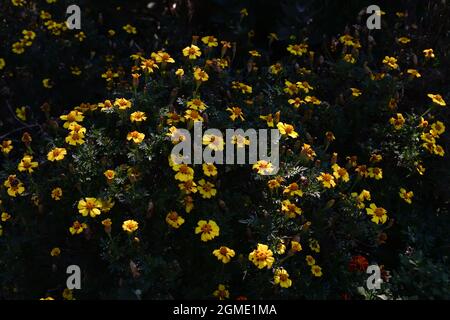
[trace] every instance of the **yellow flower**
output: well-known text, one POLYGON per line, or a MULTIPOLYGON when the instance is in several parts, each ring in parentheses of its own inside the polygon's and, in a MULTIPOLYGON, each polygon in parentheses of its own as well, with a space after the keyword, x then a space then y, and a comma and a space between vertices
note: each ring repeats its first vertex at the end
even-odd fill
POLYGON ((407 37, 399 37, 401 38, 397 38, 397 41, 402 44, 406 44, 410 42, 411 40, 407 37))
POLYGON ((232 83, 232 89, 238 90, 242 92, 244 94, 251 94, 253 91, 252 87, 246 84, 240 82, 234 81, 232 83))
POLYGON ((343 56, 343 60, 347 62, 348 63, 352 64, 356 63, 356 59, 351 55, 353 54, 346 54, 343 56))
POLYGON ((443 157, 445 154, 445 152, 442 146, 436 144, 435 146, 434 144, 433 153, 435 154, 443 157))
POLYGON ((434 123, 431 125, 432 134, 433 133, 439 136, 440 135, 444 133, 446 128, 444 124, 440 121, 438 121, 434 123))
POLYGON ((353 46, 355 42, 354 43, 355 39, 350 35, 346 34, 339 37, 339 42, 340 42, 345 45, 349 46, 353 46))
POLYGON ((44 298, 40 298, 40 300, 49 300, 47 301, 55 300, 55 299, 49 296, 49 297, 44 298))
POLYGON ((220 248, 213 251, 213 255, 217 257, 219 261, 223 262, 225 264, 229 262, 230 262, 231 258, 235 256, 235 251, 225 246, 221 246, 220 248))
POLYGON ((209 182, 207 182, 203 179, 202 178, 199 182, 198 180, 198 184, 197 188, 202 197, 206 199, 206 198, 210 199, 209 198, 213 197, 217 194, 217 190, 215 188, 214 189, 215 185, 209 182))
POLYGON ((141 68, 144 72, 149 73, 153 73, 155 69, 159 69, 159 68, 155 61, 151 59, 144 59, 141 64, 141 68))
POLYGON ((323 171, 316 179, 319 181, 321 181, 323 186, 326 188, 334 188, 336 185, 333 175, 327 173, 323 173, 323 171))
POLYGON ((26 3, 26 1, 24 0, 11 0, 12 4, 15 6, 19 6, 21 7, 25 5, 26 3))
POLYGON ((414 195, 413 191, 407 191, 403 188, 400 188, 399 195, 403 200, 409 204, 413 203, 412 202, 412 199, 414 195))
POLYGON ((298 137, 298 133, 297 133, 292 125, 286 123, 280 122, 277 125, 277 127, 279 131, 282 135, 287 135, 293 138, 297 138, 298 137))
POLYGON ((11 215, 6 212, 3 212, 1 215, 1 221, 4 222, 8 221, 11 217, 11 215))
POLYGON ((67 129, 73 122, 82 122, 84 119, 83 113, 79 111, 75 110, 73 110, 66 115, 64 115, 60 116, 60 119, 66 121, 63 126, 63 127, 67 129))
POLYGON ((101 204, 101 211, 106 213, 107 212, 108 212, 114 207, 115 203, 111 198, 107 198, 109 199, 103 199, 99 200, 101 204))
POLYGON ((280 180, 278 176, 276 179, 272 179, 268 181, 267 186, 268 184, 269 189, 275 189, 281 187, 280 180))
POLYGON ((0 151, 5 154, 9 154, 12 150, 13 149, 13 145, 11 140, 3 140, 1 144, 0 145, 0 151))
POLYGON ((301 98, 297 97, 294 99, 290 99, 289 98, 288 103, 292 105, 296 108, 298 108, 303 104, 305 104, 305 100, 304 102, 301 98))
POLYGON ((153 53, 152 52, 151 57, 155 59, 157 63, 164 63, 162 64, 169 63, 175 63, 175 61, 167 52, 161 51, 156 52, 158 53, 153 53))
POLYGON ((336 179, 341 179, 345 182, 348 182, 349 180, 349 175, 346 169, 341 167, 337 164, 336 163, 332 166, 333 172, 333 174, 336 179))
POLYGON ((302 247, 300 243, 296 241, 291 241, 291 250, 295 252, 300 252, 302 249, 302 247))
POLYGON ((352 96, 357 97, 361 95, 362 93, 362 91, 356 88, 350 88, 352 92, 352 96))
POLYGON ((181 216, 180 217, 176 211, 170 211, 166 216, 166 217, 165 221, 172 227, 176 229, 180 227, 185 221, 181 216))
POLYGON ((207 221, 205 220, 199 220, 197 226, 195 229, 195 234, 201 234, 201 241, 205 242, 211 240, 216 237, 219 236, 220 229, 216 222, 212 220, 207 221))
POLYGON ((86 223, 80 223, 79 221, 75 221, 71 227, 69 228, 69 232, 73 235, 82 233, 87 227, 86 223))
POLYGON ((249 53, 252 57, 261 57, 261 54, 256 50, 250 50, 249 53))
POLYGON ((44 88, 51 89, 53 86, 52 80, 48 78, 44 79, 43 78, 42 83, 44 88))
POLYGON ((253 164, 252 168, 256 170, 258 174, 263 175, 267 175, 271 173, 274 169, 273 164, 265 160, 260 160, 253 164))
POLYGON ((129 24, 128 24, 124 26, 123 25, 122 29, 129 34, 135 34, 137 33, 137 29, 133 26, 129 24))
POLYGON ((280 255, 284 254, 286 250, 286 246, 283 239, 282 238, 278 244, 277 243, 276 249, 276 253, 280 255))
POLYGON ((24 106, 19 108, 16 108, 15 112, 17 117, 18 118, 23 121, 26 121, 27 120, 26 111, 26 107, 24 106))
POLYGON ((59 201, 61 198, 63 194, 63 193, 62 189, 58 187, 59 188, 54 188, 51 193, 52 200, 53 199, 57 201, 59 201))
POLYGON ((130 118, 131 122, 141 122, 147 120, 147 116, 146 116, 145 112, 138 111, 131 113, 130 118))
POLYGON ((323 275, 321 267, 317 265, 313 265, 312 267, 311 265, 311 270, 312 274, 316 277, 321 277, 323 275))
POLYGON ((438 105, 442 106, 446 106, 446 102, 445 101, 440 94, 433 94, 429 93, 427 96, 432 100, 432 102, 438 105))
POLYGON ((110 82, 114 80, 114 78, 118 78, 119 76, 119 74, 110 69, 109 69, 100 76, 105 79, 106 79, 107 82, 110 82))
POLYGON ((139 144, 144 140, 145 136, 146 135, 137 131, 133 131, 127 134, 127 139, 128 141, 133 140, 134 143, 139 144))
POLYGON ((90 197, 86 197, 88 198, 81 199, 78 203, 78 207, 79 213, 83 216, 87 216, 89 215, 94 218, 95 217, 101 214, 101 210, 102 206, 101 202, 98 199, 90 197))
POLYGON ((218 174, 217 169, 215 165, 213 164, 203 163, 202 166, 203 171, 205 175, 210 177, 215 176, 218 174))
POLYGON ((283 202, 282 200, 282 205, 281 209, 283 213, 287 215, 288 217, 293 219, 294 218, 298 215, 301 215, 302 213, 302 212, 301 208, 300 208, 293 203, 290 202, 290 200, 284 200, 283 202))
POLYGON ((113 221, 109 218, 102 220, 102 222, 101 222, 104 227, 105 231, 109 233, 111 230, 112 222, 113 221))
POLYGON ((202 139, 202 143, 208 147, 206 148, 209 148, 215 151, 222 151, 224 148, 224 142, 223 137, 214 135, 206 134, 205 134, 202 139))
POLYGON ((138 222, 137 222, 134 220, 127 220, 123 222, 122 227, 123 230, 129 233, 131 233, 135 232, 138 228, 138 222))
POLYGON ((243 148, 247 145, 250 145, 250 139, 247 137, 240 135, 233 135, 231 141, 232 144, 237 145, 238 148, 243 148))
POLYGON ((175 75, 176 75, 180 78, 182 78, 183 77, 185 73, 183 69, 181 68, 180 68, 175 71, 175 75))
POLYGON ((297 56, 301 56, 306 53, 307 53, 308 49, 308 45, 303 43, 301 44, 294 44, 288 45, 287 50, 287 51, 293 55, 297 56))
POLYGON ((195 98, 187 102, 188 109, 189 108, 193 110, 198 110, 202 111, 206 109, 206 105, 204 102, 197 98, 195 98))
POLYGON ((229 107, 225 110, 228 111, 231 113, 230 118, 233 122, 234 121, 238 118, 240 118, 242 122, 243 121, 245 120, 243 114, 242 109, 238 107, 229 107))
POLYGON ((267 245, 258 243, 257 245, 257 249, 253 250, 249 255, 249 260, 255 264, 259 269, 267 268, 267 269, 271 268, 275 260, 273 256, 273 252, 269 249, 267 245))
POLYGON ((200 82, 206 82, 209 78, 208 74, 205 71, 198 67, 195 67, 194 70, 194 76, 195 80, 196 80, 200 82))
POLYGON ((267 114, 269 115, 263 116, 258 117, 262 120, 265 120, 267 122, 267 126, 270 127, 274 127, 274 119, 272 114, 267 114))
POLYGON ((407 69, 407 73, 409 74, 413 77, 420 78, 421 76, 421 74, 415 69, 407 69))
POLYGON ((382 161, 383 157, 382 159, 382 155, 374 153, 375 154, 372 154, 369 160, 369 161, 373 163, 377 163, 381 161, 382 161))
POLYGON ((195 45, 192 45, 187 47, 182 50, 183 55, 193 60, 196 59, 201 56, 201 53, 200 48, 195 45))
POLYGON ((311 255, 307 255, 305 258, 306 262, 307 262, 308 266, 311 266, 315 265, 315 260, 311 255))
POLYGON ((373 203, 371 203, 369 208, 366 208, 367 214, 371 216, 373 216, 372 217, 371 221, 376 223, 377 224, 383 224, 387 221, 387 217, 388 218, 386 214, 387 212, 384 208, 380 207, 378 207, 373 203))
POLYGON ((74 35, 76 36, 74 36, 78 41, 83 42, 86 37, 85 33, 81 31, 82 32, 80 32, 74 35))
POLYGON ((218 289, 213 292, 214 297, 219 298, 219 300, 224 300, 228 298, 229 298, 229 292, 223 284, 219 284, 218 289))
POLYGON ((63 291, 62 295, 63 299, 68 300, 74 300, 73 294, 72 290, 71 290, 67 288, 66 287, 63 291))
POLYGON ((383 178, 383 172, 381 168, 376 167, 372 167, 368 169, 368 176, 371 178, 376 178, 374 179, 379 180, 383 178))
POLYGON ((9 175, 7 179, 7 180, 4 181, 4 185, 7 189, 8 188, 7 192, 9 196, 14 197, 18 195, 20 195, 25 192, 25 189, 23 183, 15 176, 17 175, 9 175))
POLYGON ((292 96, 293 95, 298 94, 299 90, 298 86, 294 83, 291 82, 287 80, 285 80, 285 88, 282 90, 286 93, 292 96))
POLYGON ((34 169, 38 167, 38 162, 33 162, 33 156, 27 155, 25 155, 22 159, 18 165, 18 170, 21 172, 25 172, 32 173, 34 172, 33 168, 34 169))
POLYGON ((203 121, 203 119, 199 112, 200 111, 194 110, 188 109, 190 110, 186 110, 184 117, 189 120, 191 120, 195 122, 198 121, 203 121))
POLYGON ((321 103, 321 99, 320 101, 317 97, 313 96, 306 96, 304 99, 304 100, 306 103, 310 103, 314 105, 320 105, 321 103))
POLYGON ((115 178, 115 174, 116 174, 114 170, 107 170, 104 172, 104 176, 105 176, 107 180, 113 180, 115 178))
POLYGON ((289 279, 289 275, 287 271, 286 270, 282 268, 279 268, 275 270, 274 278, 274 282, 275 284, 279 284, 282 288, 288 288, 292 285, 292 281, 293 280, 289 279))
POLYGON ((60 248, 56 247, 52 249, 50 253, 51 256, 54 257, 59 256, 61 252, 60 248))
POLYGON ((194 176, 194 169, 193 169, 186 164, 180 164, 179 165, 175 165, 171 168, 178 173, 175 175, 175 179, 183 182, 185 181, 192 180, 194 176))
POLYGON ((305 156, 310 160, 313 160, 316 155, 316 154, 313 148, 308 144, 304 143, 303 145, 300 153, 305 156))
POLYGON ((202 42, 209 47, 217 47, 218 45, 218 39, 213 36, 205 36, 201 38, 201 40, 202 42))
POLYGON ((269 68, 269 72, 274 75, 278 75, 282 70, 282 65, 280 63, 276 63, 276 64, 270 66, 269 68))
POLYGON ((385 56, 385 57, 382 62, 390 68, 393 69, 398 69, 397 59, 394 57, 385 56))
POLYGON ((248 16, 248 12, 247 8, 242 8, 240 11, 241 19, 247 16, 248 16))
POLYGON ((197 186, 193 180, 190 180, 183 182, 179 184, 178 185, 181 191, 184 191, 186 194, 195 193, 197 192, 197 186))
POLYGON ((186 213, 190 213, 193 210, 194 206, 194 201, 192 197, 190 196, 185 196, 182 202, 185 207, 185 209, 186 213))
POLYGON ((84 138, 84 134, 75 132, 76 131, 71 131, 67 137, 65 139, 66 142, 71 145, 75 145, 74 146, 83 144, 86 142, 82 139, 84 138))
POLYGON ((396 130, 400 130, 403 126, 405 122, 405 120, 402 114, 401 113, 397 113, 396 116, 396 118, 392 117, 389 119, 389 123, 394 126, 394 127, 396 130))
POLYGON ((296 86, 301 90, 306 93, 309 93, 309 91, 315 89, 306 81, 301 82, 299 81, 300 82, 296 82, 296 86))
POLYGON ((301 197, 303 196, 303 191, 301 190, 296 182, 295 182, 293 183, 292 183, 283 190, 283 194, 286 194, 290 196, 294 196, 297 195, 301 197))
POLYGON ((53 148, 47 155, 47 159, 52 162, 56 161, 60 161, 64 159, 64 158, 67 154, 67 150, 64 148, 53 148))
POLYGON ((13 43, 12 48, 13 53, 18 54, 18 55, 24 53, 25 51, 25 43, 22 41, 18 42, 13 43))
POLYGON ((114 105, 115 106, 117 106, 120 110, 124 110, 128 109, 132 107, 132 102, 124 98, 119 98, 115 100, 114 105))
POLYGON ((80 68, 75 66, 74 67, 70 67, 71 71, 72 74, 76 76, 78 76, 82 74, 82 72, 80 68))
POLYGON ((427 59, 431 59, 435 58, 435 55, 433 49, 429 48, 431 49, 424 49, 423 51, 424 55, 427 59))

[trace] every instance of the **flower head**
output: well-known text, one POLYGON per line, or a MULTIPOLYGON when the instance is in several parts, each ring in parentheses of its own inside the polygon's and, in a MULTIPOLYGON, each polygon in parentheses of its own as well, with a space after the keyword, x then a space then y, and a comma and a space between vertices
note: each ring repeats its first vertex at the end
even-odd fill
POLYGON ((201 241, 205 242, 211 240, 216 237, 219 236, 220 229, 218 225, 217 225, 215 221, 211 220, 205 221, 207 220, 199 220, 197 226, 195 229, 195 234, 201 234, 201 241))
POLYGON ((283 288, 288 288, 292 285, 292 281, 293 280, 289 279, 289 274, 286 270, 282 268, 279 268, 275 270, 274 279, 274 283, 279 285, 283 288))
POLYGON ((123 222, 122 227, 123 230, 129 233, 133 233, 134 232, 138 229, 139 225, 135 220, 127 220, 123 222))
POLYGON ((274 261, 273 252, 269 249, 267 245, 258 243, 257 248, 250 253, 249 256, 249 260, 255 264, 259 269, 267 268, 270 269, 274 261))
POLYGON ((78 207, 79 213, 83 216, 87 216, 89 215, 94 218, 95 217, 101 214, 102 203, 96 198, 88 197, 87 198, 81 199, 78 203, 78 207))
POLYGON ((220 248, 213 251, 213 255, 217 257, 217 259, 225 264, 229 262, 230 262, 231 258, 235 256, 235 251, 225 246, 221 246, 220 248))

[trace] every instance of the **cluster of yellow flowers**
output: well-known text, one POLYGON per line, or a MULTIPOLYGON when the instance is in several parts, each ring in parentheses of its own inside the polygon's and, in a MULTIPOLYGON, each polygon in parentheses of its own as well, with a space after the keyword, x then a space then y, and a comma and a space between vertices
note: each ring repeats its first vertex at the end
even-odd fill
POLYGON ((12 44, 12 52, 19 55, 24 53, 26 48, 32 46, 34 40, 36 36, 36 32, 29 30, 23 30, 22 33, 23 37, 18 41, 12 44))

